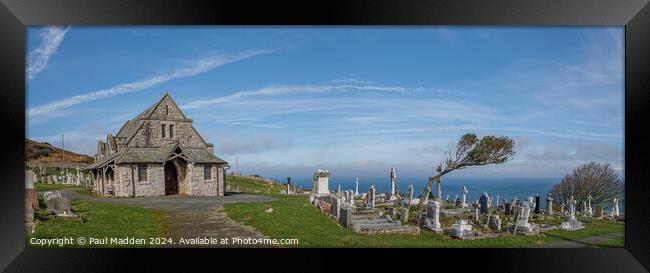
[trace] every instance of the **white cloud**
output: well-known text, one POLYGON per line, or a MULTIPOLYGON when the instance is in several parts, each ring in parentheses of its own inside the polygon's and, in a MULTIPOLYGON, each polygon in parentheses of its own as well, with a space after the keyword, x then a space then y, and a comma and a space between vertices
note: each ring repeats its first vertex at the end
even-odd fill
POLYGON ((36 75, 42 71, 47 65, 51 56, 56 53, 66 34, 70 30, 70 26, 65 28, 58 26, 49 26, 39 32, 42 42, 39 47, 36 48, 29 53, 27 61, 26 75, 28 80, 34 79, 36 75))
POLYGON ((138 91, 156 86, 171 80, 189 77, 209 71, 226 64, 238 61, 262 54, 268 53, 271 51, 263 50, 256 50, 247 52, 230 55, 215 55, 195 61, 193 65, 188 67, 176 69, 169 73, 154 76, 146 78, 133 82, 122 84, 112 87, 66 98, 29 109, 28 113, 30 117, 47 114, 73 106, 91 101, 115 96, 126 93, 138 91))

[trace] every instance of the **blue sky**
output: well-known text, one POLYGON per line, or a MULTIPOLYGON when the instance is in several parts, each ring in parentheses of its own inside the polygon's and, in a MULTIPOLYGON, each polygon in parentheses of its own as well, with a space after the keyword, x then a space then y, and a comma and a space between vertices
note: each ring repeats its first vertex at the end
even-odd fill
POLYGON ((462 134, 472 132, 481 135, 505 135, 515 139, 517 153, 512 161, 501 165, 462 170, 454 175, 472 177, 561 177, 578 165, 592 160, 610 163, 618 170, 623 170, 624 130, 623 28, 619 27, 328 27, 264 28, 236 27, 28 27, 27 68, 27 137, 59 146, 61 133, 65 135, 66 148, 91 155, 96 152, 96 143, 110 132, 115 134, 122 124, 156 102, 165 90, 169 92, 207 141, 215 144, 215 154, 234 164, 236 155, 240 158, 240 171, 268 176, 309 176, 315 168, 329 168, 341 175, 361 175, 384 174, 393 164, 402 175, 427 175, 462 134))

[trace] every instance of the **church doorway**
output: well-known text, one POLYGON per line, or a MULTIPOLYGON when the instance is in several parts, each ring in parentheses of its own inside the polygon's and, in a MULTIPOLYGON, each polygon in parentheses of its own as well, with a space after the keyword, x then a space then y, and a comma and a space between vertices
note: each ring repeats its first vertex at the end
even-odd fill
POLYGON ((178 194, 178 178, 176 168, 172 162, 167 162, 165 165, 164 169, 165 173, 165 194, 168 195, 178 194))

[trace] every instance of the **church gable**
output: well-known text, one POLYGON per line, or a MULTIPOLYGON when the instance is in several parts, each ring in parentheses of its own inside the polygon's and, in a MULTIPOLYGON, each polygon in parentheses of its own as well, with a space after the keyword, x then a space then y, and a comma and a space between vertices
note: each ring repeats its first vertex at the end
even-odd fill
POLYGON ((161 99, 155 104, 143 112, 139 117, 138 125, 128 143, 128 147, 136 147, 140 148, 149 147, 160 147, 172 142, 179 142, 183 147, 192 148, 198 148, 209 149, 208 145, 192 126, 192 120, 187 118, 168 93, 165 93, 161 99))
POLYGON ((166 93, 156 105, 154 109, 152 109, 147 118, 151 119, 174 120, 186 120, 187 118, 182 111, 168 93, 166 93))

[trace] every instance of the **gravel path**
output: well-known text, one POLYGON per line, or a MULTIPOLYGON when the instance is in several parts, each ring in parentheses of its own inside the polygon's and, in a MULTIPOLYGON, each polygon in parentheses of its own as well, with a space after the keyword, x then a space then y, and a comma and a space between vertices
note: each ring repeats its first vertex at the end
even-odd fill
POLYGON ((59 192, 71 199, 116 203, 154 209, 165 212, 164 217, 167 224, 165 238, 171 237, 176 244, 165 246, 170 247, 269 247, 269 245, 234 244, 231 238, 249 239, 261 239, 267 237, 249 227, 240 224, 228 218, 223 210, 223 205, 228 203, 249 202, 265 202, 275 200, 277 198, 267 196, 243 194, 230 194, 220 197, 206 197, 174 195, 170 196, 126 198, 108 198, 92 196, 78 193, 73 189, 64 189, 59 192), (216 238, 220 243, 207 245, 199 244, 180 244, 181 238, 187 239, 204 238, 216 238), (220 244, 223 238, 229 239, 229 244, 220 244))

